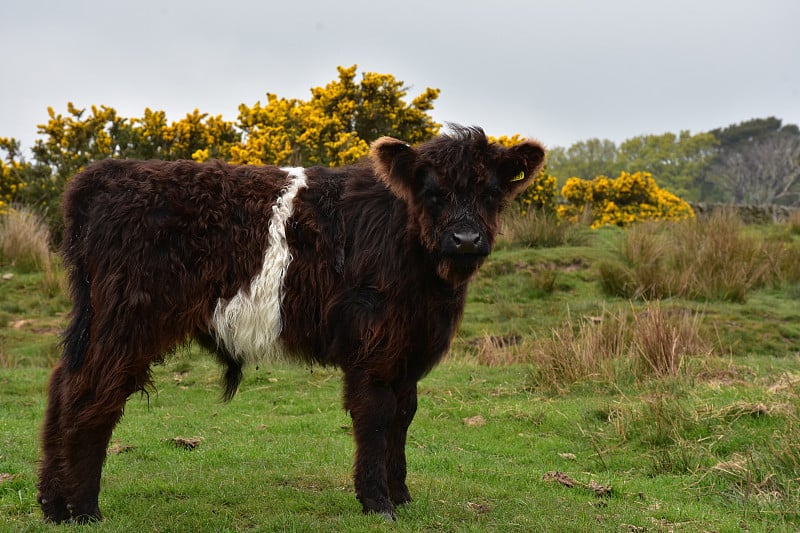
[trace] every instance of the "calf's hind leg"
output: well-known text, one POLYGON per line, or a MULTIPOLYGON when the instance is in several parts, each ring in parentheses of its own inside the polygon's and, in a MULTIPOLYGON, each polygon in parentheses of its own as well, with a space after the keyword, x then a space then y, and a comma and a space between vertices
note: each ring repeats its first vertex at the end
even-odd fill
POLYGON ((69 519, 71 515, 67 507, 63 485, 66 467, 66 462, 62 442, 61 415, 61 384, 65 370, 63 361, 56 366, 51 375, 49 385, 48 402, 41 436, 42 450, 42 459, 39 467, 38 500, 46 520, 51 522, 60 523, 69 519))
POLYGON ((50 381, 48 405, 42 436, 43 459, 40 470, 38 499, 46 520, 58 523, 66 521, 86 522, 103 519, 98 504, 101 473, 112 431, 122 415, 125 402, 129 395, 146 384, 150 375, 147 366, 138 372, 127 371, 105 372, 86 363, 79 369, 72 371, 65 367, 62 362, 54 371, 50 381))

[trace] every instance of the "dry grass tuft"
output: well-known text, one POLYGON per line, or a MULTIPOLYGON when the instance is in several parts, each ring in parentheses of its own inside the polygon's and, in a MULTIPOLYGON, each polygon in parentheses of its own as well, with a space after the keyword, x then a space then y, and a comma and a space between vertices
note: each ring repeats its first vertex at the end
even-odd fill
POLYGON ((706 219, 680 222, 648 222, 635 225, 626 230, 619 261, 600 263, 599 268, 602 287, 607 294, 629 298, 658 299, 672 297, 680 297, 701 300, 720 300, 744 302, 750 290, 780 281, 798 281, 800 270, 797 266, 800 253, 797 244, 775 240, 766 240, 748 234, 734 211, 718 210, 706 219))
POLYGON ((787 218, 785 222, 791 232, 795 234, 800 234, 800 209, 794 209, 787 218))
POLYGON ((522 341, 521 337, 516 335, 496 336, 487 334, 477 339, 472 343, 477 351, 477 359, 479 364, 491 367, 505 366, 517 363, 525 359, 525 347, 521 345, 522 341))
POLYGON ((625 348, 629 343, 629 333, 625 327, 626 317, 624 310, 615 313, 605 312, 599 317, 587 317, 576 324, 570 317, 562 327, 552 330, 551 337, 538 345, 532 356, 539 382, 559 387, 587 379, 592 380, 609 381, 613 379, 614 371, 613 362, 623 359, 625 355, 625 348))
POLYGON ((704 339, 700 333, 700 315, 687 309, 665 309, 661 304, 650 304, 646 310, 633 316, 633 336, 631 342, 631 348, 637 363, 645 374, 650 373, 658 377, 679 375, 683 369, 686 358, 690 356, 709 357, 712 353, 711 344, 704 339))
POLYGON ((35 213, 25 208, 14 208, 0 218, 0 256, 13 264, 17 268, 24 271, 39 271, 47 268, 51 261, 51 254, 49 240, 49 231, 47 227, 35 213))
POLYGON ((49 297, 66 290, 59 257, 50 250, 50 234, 47 225, 32 211, 24 207, 11 209, 4 215, 0 217, 0 258, 8 262, 22 272, 40 271, 44 273, 42 280, 42 288, 49 297))
POLYGON ((536 210, 532 210, 523 216, 515 212, 506 212, 501 221, 501 227, 498 237, 498 248, 520 246, 532 248, 541 248, 561 246, 567 244, 579 244, 585 235, 585 228, 571 223, 561 219, 554 214, 544 213, 536 210))
POLYGON ((641 380, 682 375, 689 372, 688 358, 707 359, 713 355, 712 343, 706 341, 700 327, 700 315, 687 309, 665 308, 658 302, 648 302, 642 310, 632 308, 604 312, 599 316, 585 318, 575 323, 571 318, 560 328, 554 330, 551 336, 534 346, 527 359, 535 366, 531 377, 537 386, 560 388, 578 382, 588 380, 613 384, 623 380, 641 380))

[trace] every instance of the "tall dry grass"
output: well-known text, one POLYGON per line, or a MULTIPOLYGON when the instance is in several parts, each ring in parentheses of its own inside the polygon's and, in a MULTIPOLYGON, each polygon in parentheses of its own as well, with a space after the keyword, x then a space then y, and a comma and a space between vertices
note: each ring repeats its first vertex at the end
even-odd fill
POLYGON ((771 283, 800 280, 800 269, 797 265, 800 258, 800 247, 796 242, 766 238, 745 231, 743 224, 733 211, 715 211, 708 219, 679 222, 645 222, 630 227, 625 233, 618 260, 604 262, 598 266, 602 287, 607 294, 627 298, 657 299, 671 297, 680 297, 699 300, 721 300, 744 302, 751 290, 771 283))
POLYGON ((713 343, 707 340, 701 328, 701 314, 687 309, 665 307, 659 302, 647 302, 643 308, 622 308, 615 311, 605 311, 599 316, 586 318, 576 321, 570 318, 562 327, 553 331, 550 337, 540 341, 531 347, 528 360, 532 365, 531 379, 537 387, 560 388, 580 381, 594 381, 612 384, 627 381, 676 376, 686 373, 688 359, 693 358, 707 360, 714 355, 713 343))
POLYGON ((11 209, 0 218, 0 260, 11 265, 19 271, 24 272, 40 271, 44 273, 42 280, 42 288, 50 296, 64 290, 64 282, 59 256, 51 251, 49 230, 47 226, 35 212, 23 207, 16 207, 11 209))
POLYGON ((687 309, 667 308, 660 304, 650 304, 644 311, 632 314, 632 337, 630 347, 635 363, 640 369, 639 374, 661 377, 674 376, 682 373, 689 357, 697 356, 705 358, 713 354, 712 344, 706 340, 701 332, 700 321, 701 315, 687 309))
POLYGON ((585 237, 586 228, 561 219, 554 214, 533 210, 524 215, 509 210, 503 215, 497 244, 500 249, 515 246, 534 248, 554 247, 569 244, 579 244, 585 237))
POLYGON ((791 232, 795 234, 800 235, 800 209, 794 209, 790 214, 784 222, 791 232))

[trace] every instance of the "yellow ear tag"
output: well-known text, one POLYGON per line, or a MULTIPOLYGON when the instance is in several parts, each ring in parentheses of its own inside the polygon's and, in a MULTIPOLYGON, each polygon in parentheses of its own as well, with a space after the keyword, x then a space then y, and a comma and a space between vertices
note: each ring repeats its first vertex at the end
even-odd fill
POLYGON ((521 172, 509 181, 513 182, 520 181, 524 179, 525 177, 525 173, 526 172, 522 171, 521 172))

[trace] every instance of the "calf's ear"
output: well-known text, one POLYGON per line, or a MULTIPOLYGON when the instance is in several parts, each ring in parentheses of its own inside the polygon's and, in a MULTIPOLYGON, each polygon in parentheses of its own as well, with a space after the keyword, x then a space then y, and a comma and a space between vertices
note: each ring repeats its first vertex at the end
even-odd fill
POLYGON ((413 188, 413 175, 417 154, 415 150, 408 143, 389 137, 381 137, 372 143, 370 150, 370 157, 372 161, 377 175, 395 195, 408 203, 412 201, 414 193, 413 188))
POLYGON ((513 197, 527 188, 542 168, 545 160, 545 149, 538 141, 528 140, 507 149, 498 169, 499 177, 504 187, 507 196, 513 197))

